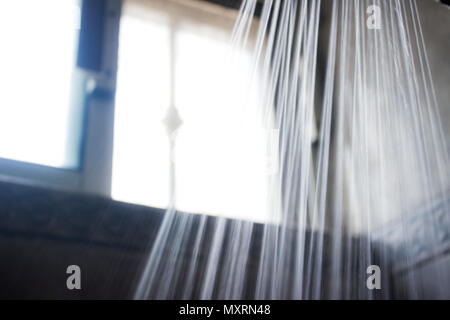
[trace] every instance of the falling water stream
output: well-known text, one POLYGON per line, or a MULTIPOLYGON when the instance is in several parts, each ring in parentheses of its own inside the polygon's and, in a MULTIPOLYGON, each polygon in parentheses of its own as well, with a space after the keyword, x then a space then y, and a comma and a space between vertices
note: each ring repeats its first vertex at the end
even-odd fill
MULTIPOLYGON (((260 200, 267 203, 269 215, 265 223, 189 214, 178 212, 174 202, 167 211, 151 249, 135 295, 136 299, 239 299, 246 298, 269 299, 355 299, 388 298, 389 274, 394 261, 406 265, 417 257, 412 248, 415 234, 411 229, 410 216, 419 210, 440 203, 445 214, 440 219, 450 220, 448 206, 449 182, 448 159, 416 2, 412 0, 353 0, 331 1, 309 0, 297 1, 265 0, 260 13, 256 18, 257 0, 243 0, 230 42, 238 57, 241 50, 251 50, 254 64, 248 90, 258 90, 260 122, 263 127, 276 133, 277 150, 269 155, 278 163, 276 171, 267 174, 270 198, 260 200), (367 268, 372 265, 380 266, 382 273, 382 295, 366 286, 367 268), (398 225, 394 237, 387 226, 398 225), (401 241, 403 250, 400 256, 395 249, 401 241), (256 33, 255 42, 248 39, 253 29, 256 33)), ((436 248, 440 246, 439 224, 443 223, 429 213, 423 239, 436 248)), ((409 272, 408 298, 419 297, 421 293, 414 272, 409 272)), ((436 276, 449 271, 436 268, 436 276)))

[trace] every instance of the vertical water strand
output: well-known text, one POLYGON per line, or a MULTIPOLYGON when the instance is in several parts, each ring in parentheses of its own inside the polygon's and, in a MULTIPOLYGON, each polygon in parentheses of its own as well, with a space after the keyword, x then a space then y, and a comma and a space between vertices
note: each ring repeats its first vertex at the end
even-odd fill
MULTIPOLYGON (((302 66, 302 73, 300 76, 298 69, 294 68, 285 72, 291 71, 291 75, 287 74, 285 75, 286 82, 284 87, 285 97, 282 110, 282 116, 283 122, 281 123, 283 135, 282 144, 283 165, 282 169, 283 185, 283 219, 279 236, 279 254, 277 266, 277 270, 284 271, 280 278, 276 296, 280 297, 291 298, 290 292, 291 288, 287 274, 296 274, 298 270, 292 269, 292 259, 299 254, 293 243, 293 239, 295 231, 293 225, 297 217, 296 205, 298 188, 298 165, 299 161, 296 149, 298 144, 296 139, 299 128, 297 116, 300 112, 297 101, 300 99, 301 94, 298 90, 298 78, 304 76, 304 60, 302 66), (284 290, 279 290, 281 286, 284 290)), ((310 21, 310 14, 308 14, 309 1, 305 1, 300 9, 301 11, 300 17, 306 15, 305 21, 297 24, 296 46, 294 55, 303 47, 306 36, 307 21, 310 21)), ((288 55, 293 55, 291 51, 288 55)), ((295 55, 295 59, 300 58, 295 55)))
POLYGON ((191 299, 195 296, 194 290, 196 275, 199 271, 200 257, 200 249, 201 251, 203 241, 205 241, 205 237, 207 220, 208 216, 202 215, 200 218, 199 225, 197 229, 197 232, 193 246, 192 251, 191 257, 192 261, 189 265, 185 278, 183 289, 181 296, 182 299, 191 299))
POLYGON ((322 115, 320 123, 319 144, 317 171, 317 176, 316 189, 314 193, 313 207, 312 211, 314 215, 311 226, 311 236, 309 246, 309 267, 306 274, 306 278, 307 282, 305 292, 313 299, 321 299, 321 290, 323 266, 323 247, 325 231, 325 224, 326 206, 330 143, 331 125, 331 118, 333 107, 333 97, 335 70, 336 52, 337 26, 338 2, 334 1, 332 8, 330 28, 330 34, 328 44, 328 54, 326 66, 326 70, 324 92, 324 97, 322 105, 322 115))
MULTIPOLYGON (((387 68, 389 68, 389 64, 387 60, 386 48, 384 44, 389 41, 386 36, 386 25, 387 19, 383 19, 382 24, 382 29, 375 34, 374 44, 375 46, 375 67, 376 89, 375 94, 377 98, 377 106, 375 111, 376 127, 376 138, 377 142, 376 149, 377 153, 382 160, 380 163, 380 180, 376 189, 377 196, 380 200, 379 209, 383 224, 389 221, 387 213, 388 207, 382 191, 387 188, 386 169, 387 165, 385 165, 384 160, 387 159, 387 134, 386 126, 383 127, 383 119, 387 117, 389 111, 386 107, 386 92, 388 92, 389 75, 387 68)), ((388 245, 376 238, 376 245, 380 253, 380 261, 382 266, 389 266, 388 245)), ((392 289, 388 281, 383 281, 382 285, 388 294, 384 294, 384 298, 389 299, 390 297, 389 293, 392 289), (389 286, 386 289, 385 285, 389 286)), ((376 0, 375 2, 386 14, 387 8, 382 7, 380 0, 376 0)))
MULTIPOLYGON (((417 97, 419 125, 421 129, 421 134, 425 142, 424 148, 418 151, 425 154, 426 176, 428 183, 427 191, 429 191, 427 203, 432 204, 438 199, 441 200, 442 191, 441 177, 436 177, 436 173, 432 168, 440 169, 439 162, 440 156, 435 152, 434 147, 436 142, 433 142, 435 136, 433 133, 433 125, 428 117, 429 116, 428 99, 424 91, 425 86, 420 80, 416 65, 416 60, 419 60, 419 65, 421 60, 420 56, 419 43, 415 41, 417 37, 412 38, 410 34, 410 29, 408 24, 406 30, 409 41, 409 49, 412 62, 412 78, 417 97), (415 56, 413 52, 418 52, 415 56)), ((430 241, 435 248, 439 248, 442 240, 440 236, 440 223, 435 216, 430 213, 429 218, 430 228, 428 228, 430 241)), ((413 29, 415 28, 414 13, 409 0, 404 5, 404 14, 410 16, 412 21, 413 29)), ((444 272, 439 266, 434 266, 434 271, 437 276, 442 279, 446 276, 444 272)), ((439 296, 443 296, 444 292, 442 287, 439 287, 439 296)), ((445 198, 442 199, 445 204, 445 198)))
MULTIPOLYGON (((395 192, 397 200, 397 205, 390 210, 398 210, 400 214, 400 220, 401 236, 406 239, 406 243, 411 244, 408 227, 405 222, 407 218, 406 211, 406 205, 407 201, 404 192, 406 187, 402 178, 404 175, 404 170, 405 156, 409 151, 405 145, 398 145, 398 141, 404 138, 405 131, 408 129, 400 116, 405 108, 403 100, 404 92, 402 85, 395 87, 396 84, 403 82, 400 66, 400 62, 398 33, 398 28, 396 28, 396 14, 393 6, 393 2, 388 2, 385 17, 387 29, 389 36, 387 44, 389 57, 386 61, 391 61, 391 66, 388 70, 389 90, 386 99, 390 111, 387 120, 389 125, 388 129, 392 135, 392 142, 388 144, 389 148, 389 157, 392 158, 396 156, 400 157, 399 161, 394 161, 392 173, 395 175, 395 192), (402 152, 397 152, 399 147, 402 152)), ((416 295, 415 280, 414 271, 407 275, 409 284, 411 284, 410 291, 412 295, 416 295)), ((407 253, 405 262, 408 264, 412 257, 407 253)))
MULTIPOLYGON (((275 107, 277 111, 281 113, 280 117, 281 121, 280 127, 281 132, 282 150, 284 146, 289 146, 288 142, 289 136, 289 122, 286 117, 290 114, 288 102, 289 92, 289 86, 291 67, 291 55, 294 36, 294 27, 295 7, 292 2, 286 2, 286 16, 280 30, 284 30, 280 48, 282 51, 279 67, 279 78, 276 90, 276 100, 275 107)), ((273 253, 275 257, 269 278, 270 282, 268 283, 269 295, 272 299, 280 298, 282 294, 281 289, 285 287, 283 281, 287 266, 284 262, 285 250, 289 250, 285 245, 285 232, 284 223, 281 227, 277 226, 275 244, 273 253)), ((282 171, 283 187, 290 184, 284 175, 284 171, 282 171)), ((285 214, 285 210, 283 208, 283 222, 289 219, 285 214)), ((286 188, 282 188, 283 197, 285 197, 286 188)))
MULTIPOLYGON (((272 16, 272 20, 267 41, 267 48, 265 54, 262 73, 264 84, 263 88, 267 88, 266 93, 263 93, 264 119, 267 119, 270 113, 269 109, 273 108, 273 102, 275 94, 274 84, 276 80, 274 73, 274 64, 276 64, 277 58, 275 47, 278 41, 276 30, 279 22, 281 1, 276 1, 272 16)), ((267 289, 265 285, 265 281, 270 269, 269 265, 274 259, 274 249, 273 247, 276 240, 276 232, 277 228, 270 222, 263 225, 263 234, 261 240, 261 249, 255 287, 255 297, 258 299, 262 299, 267 297, 267 289)), ((279 212, 277 211, 273 213, 269 213, 269 220, 271 215, 275 215, 279 212)), ((274 217, 274 221, 276 221, 276 217, 274 217)))
MULTIPOLYGON (((225 275, 227 271, 223 269, 218 269, 222 254, 225 254, 229 264, 232 265, 236 263, 235 256, 226 255, 227 246, 225 244, 226 235, 225 233, 227 222, 232 225, 231 229, 235 229, 235 225, 240 226, 241 222, 229 221, 226 219, 221 217, 215 220, 215 224, 213 232, 214 235, 211 247, 209 249, 209 253, 207 256, 207 263, 200 297, 203 299, 209 299, 213 297, 217 283, 220 286, 217 279, 225 273, 225 275)), ((243 49, 246 48, 253 20, 257 1, 255 0, 251 0, 242 4, 241 9, 243 12, 235 27, 231 41, 233 46, 238 46, 243 49)), ((227 241, 236 241, 236 239, 230 239, 227 241)), ((251 229, 246 231, 247 232, 251 233, 251 229)))
POLYGON ((358 132, 361 138, 358 152, 358 160, 360 167, 359 175, 360 175, 359 187, 361 191, 359 206, 361 220, 361 224, 359 232, 360 238, 359 245, 360 265, 357 266, 359 276, 357 280, 359 290, 358 295, 358 299, 371 299, 374 291, 367 291, 367 287, 364 284, 366 277, 365 273, 368 266, 371 265, 371 257, 372 253, 370 236, 371 232, 371 213, 376 212, 371 206, 371 195, 373 191, 371 187, 369 156, 370 155, 369 134, 373 122, 370 118, 372 109, 377 108, 377 99, 374 92, 375 85, 373 80, 374 70, 374 55, 376 51, 374 47, 374 35, 378 30, 368 30, 365 24, 364 13, 366 8, 362 6, 358 6, 354 13, 358 16, 355 22, 358 32, 361 36, 361 40, 357 49, 359 62, 357 78, 357 106, 359 117, 359 125, 358 132))
MULTIPOLYGON (((418 55, 420 63, 422 80, 423 81, 427 104, 426 104, 431 124, 431 128, 433 133, 433 139, 435 151, 437 155, 442 155, 444 159, 439 164, 440 177, 442 177, 441 184, 448 184, 449 180, 449 170, 447 164, 450 163, 449 154, 445 145, 445 140, 441 122, 440 121, 439 109, 436 97, 436 93, 427 55, 421 24, 416 2, 412 0, 411 4, 413 13, 413 20, 416 39, 419 48, 418 55)), ((448 205, 446 212, 449 212, 448 205)))
MULTIPOLYGON (((413 143, 410 150, 406 150, 407 154, 416 155, 405 161, 414 161, 414 165, 418 167, 417 177, 421 182, 421 186, 428 184, 426 177, 427 173, 423 166, 428 164, 424 163, 423 146, 423 136, 420 135, 420 128, 418 128, 416 99, 414 100, 416 93, 411 92, 412 85, 411 78, 411 69, 410 64, 412 61, 411 57, 408 61, 407 51, 404 50, 408 48, 409 43, 406 36, 406 27, 404 23, 402 12, 400 8, 401 3, 395 3, 397 15, 400 22, 398 31, 399 43, 399 61, 404 64, 404 82, 402 82, 402 88, 404 93, 405 105, 403 112, 407 114, 408 127, 411 136, 405 136, 405 132, 401 132, 403 141, 408 141, 408 137, 413 143)), ((407 215, 404 220, 406 236, 408 239, 408 254, 412 256, 408 257, 408 261, 413 261, 417 258, 412 250, 415 241, 412 228, 407 215)), ((412 297, 420 297, 420 294, 414 271, 412 269, 411 277, 412 297)), ((427 187, 422 187, 423 192, 425 199, 429 199, 429 191, 427 187)), ((408 182, 409 172, 404 172, 400 179, 408 182)), ((411 211, 411 207, 407 207, 407 211, 411 211)), ((427 239, 431 235, 427 233, 427 239)), ((408 215, 410 212, 406 212, 408 215)))
MULTIPOLYGON (((316 1, 311 4, 310 14, 311 18, 308 25, 307 44, 305 47, 305 65, 299 100, 299 118, 301 126, 300 149, 299 160, 300 158, 300 186, 299 203, 297 207, 298 213, 297 229, 296 246, 297 254, 294 265, 295 269, 293 282, 294 286, 292 295, 294 299, 302 299, 304 294, 303 288, 304 284, 305 253, 306 229, 306 219, 308 207, 307 201, 308 197, 308 184, 310 180, 312 137, 315 86, 316 78, 316 70, 318 38, 318 32, 320 13, 321 1, 316 1)), ((298 140, 296 135, 294 141, 298 140)))
POLYGON ((179 298, 178 293, 178 280, 182 271, 183 263, 186 258, 187 244, 189 243, 189 239, 194 231, 192 227, 194 216, 183 214, 176 218, 175 230, 171 233, 177 235, 173 240, 169 242, 169 246, 166 250, 164 257, 165 261, 164 266, 164 270, 161 276, 159 285, 155 291, 155 297, 158 299, 165 299, 170 298, 172 299, 179 298))
MULTIPOLYGON (((274 98, 278 120, 283 110, 278 110, 280 98, 276 92, 281 72, 282 65, 282 61, 286 40, 286 33, 278 30, 286 30, 287 26, 288 14, 289 7, 288 2, 284 1, 280 14, 278 9, 280 2, 274 10, 275 16, 274 15, 269 37, 269 49, 274 49, 266 53, 266 60, 264 64, 264 68, 271 71, 264 71, 268 75, 269 93, 267 100, 266 108, 272 107, 272 100, 274 98)), ((277 255, 278 227, 269 223, 264 225, 261 250, 261 256, 258 271, 257 281, 255 290, 255 294, 258 299, 266 299, 271 297, 272 282, 275 274, 275 265, 278 258, 277 255)), ((283 139, 281 133, 281 147, 283 149, 283 139)))
POLYGON ((283 82, 280 88, 282 93, 282 117, 283 121, 281 124, 282 134, 284 137, 282 145, 283 155, 287 154, 284 161, 286 164, 282 171, 284 188, 283 195, 284 199, 286 199, 283 203, 283 219, 280 230, 277 251, 277 262, 275 270, 277 277, 272 295, 277 298, 289 298, 288 285, 289 281, 288 276, 290 268, 289 262, 292 256, 292 248, 290 242, 291 233, 288 226, 292 220, 291 203, 291 194, 296 187, 292 184, 291 171, 293 166, 292 155, 292 151, 290 142, 295 125, 292 121, 292 116, 295 111, 295 104, 299 62, 299 50, 301 34, 299 31, 302 25, 298 23, 298 10, 302 10, 295 5, 290 10, 291 13, 289 23, 289 34, 287 50, 288 55, 283 70, 283 82))
POLYGON ((211 246, 207 255, 207 263, 205 272, 202 278, 202 287, 200 297, 200 299, 212 299, 214 291, 216 281, 216 277, 218 270, 220 257, 222 253, 224 241, 225 231, 227 218, 219 217, 215 218, 214 235, 212 241, 211 246))
POLYGON ((170 230, 173 224, 175 217, 176 211, 173 209, 167 210, 164 217, 161 225, 159 229, 148 258, 145 264, 145 267, 142 273, 142 275, 137 287, 134 298, 137 299, 147 299, 154 284, 157 274, 158 270, 160 270, 160 263, 163 256, 165 246, 167 243, 170 236, 170 230))
MULTIPOLYGON (((261 74, 264 88, 262 103, 263 109, 263 119, 267 119, 269 115, 274 107, 274 100, 275 90, 274 85, 275 81, 274 72, 274 66, 273 61, 277 61, 274 57, 276 54, 276 42, 277 34, 276 30, 279 23, 280 10, 281 4, 281 0, 276 0, 272 12, 269 32, 267 38, 267 46, 265 50, 264 57, 261 74)), ((277 123, 275 128, 279 128, 278 123, 277 123)))
MULTIPOLYGON (((409 36, 407 22, 403 20, 404 13, 403 12, 402 3, 396 3, 400 18, 401 18, 401 47, 404 58, 404 62, 406 65, 407 78, 408 102, 410 108, 412 123, 411 123, 415 140, 416 155, 418 156, 419 177, 422 184, 426 188, 422 188, 424 196, 424 200, 429 203, 432 198, 431 183, 429 179, 430 175, 428 164, 429 162, 427 151, 427 147, 423 130, 420 119, 421 117, 420 103, 417 90, 415 90, 414 75, 414 63, 410 46, 409 36)), ((427 228, 423 231, 425 232, 425 237, 429 243, 433 243, 435 241, 435 237, 432 232, 433 228, 427 228)), ((431 215, 426 215, 426 223, 431 225, 434 223, 431 215)))
MULTIPOLYGON (((230 221, 230 230, 227 241, 229 242, 224 251, 224 257, 221 266, 222 271, 220 277, 220 281, 218 291, 219 297, 229 299, 242 297, 244 288, 243 284, 245 277, 247 262, 249 254, 250 244, 253 228, 253 224, 245 221, 230 221)), ((252 82, 257 74, 257 70, 259 63, 259 59, 262 53, 264 38, 268 24, 272 7, 272 1, 265 1, 263 8, 262 16, 260 20, 256 38, 255 48, 252 54, 253 62, 249 72, 251 81, 249 85, 250 91, 254 89, 252 82)), ((248 33, 250 29, 252 17, 254 13, 255 8, 253 7, 249 18, 247 30, 245 37, 248 37, 248 33)))
POLYGON ((253 14, 252 9, 256 5, 256 0, 243 0, 241 6, 237 20, 233 29, 230 42, 232 46, 243 47, 243 43, 245 42, 243 35, 248 26, 251 22, 253 18, 253 14))
POLYGON ((431 101, 437 101, 433 90, 428 87, 433 85, 432 78, 426 79, 425 62, 427 59, 420 26, 420 18, 417 12, 415 3, 408 1, 406 5, 412 21, 412 28, 414 32, 414 38, 410 41, 415 45, 416 53, 416 57, 418 61, 418 67, 414 69, 414 81, 416 88, 420 95, 421 108, 425 110, 421 114, 421 125, 426 129, 427 141, 427 153, 430 167, 435 168, 437 172, 433 172, 431 179, 438 182, 433 183, 433 191, 434 201, 438 200, 443 202, 444 206, 447 206, 445 194, 445 185, 448 184, 448 175, 445 163, 448 163, 448 153, 445 147, 445 140, 442 133, 442 127, 439 120, 439 111, 437 107, 437 102, 433 107, 431 101), (416 70, 420 69, 420 73, 416 70))
POLYGON ((359 13, 355 5, 355 1, 349 1, 350 6, 346 23, 349 29, 348 33, 350 50, 348 52, 350 58, 346 68, 346 76, 348 83, 348 106, 342 110, 343 118, 348 123, 343 128, 343 165, 341 169, 344 173, 344 177, 340 188, 349 188, 349 193, 343 192, 342 219, 343 220, 341 229, 342 234, 337 235, 341 242, 339 268, 341 269, 340 277, 342 277, 340 294, 343 299, 348 299, 355 294, 359 294, 359 292, 355 292, 354 288, 359 288, 359 276, 360 272, 358 269, 360 260, 365 258, 358 253, 361 248, 361 238, 353 236, 353 233, 360 233, 362 211, 360 204, 362 186, 360 180, 362 176, 360 171, 359 150, 358 148, 361 144, 361 132, 358 133, 360 121, 357 121, 361 113, 358 98, 361 93, 359 89, 360 65, 360 38, 358 26, 358 21, 359 13))
MULTIPOLYGON (((399 107, 397 111, 395 119, 397 123, 403 120, 402 124, 403 128, 393 123, 393 127, 397 133, 397 141, 404 141, 407 137, 407 133, 410 129, 407 120, 408 118, 404 116, 404 112, 407 108, 404 101, 406 96, 405 89, 402 84, 405 83, 404 76, 400 67, 401 66, 400 41, 399 37, 400 29, 397 22, 398 20, 396 9, 394 7, 394 2, 389 2, 390 13, 390 21, 392 36, 392 41, 393 47, 392 54, 395 59, 394 65, 395 75, 393 80, 401 84, 396 86, 398 93, 391 91, 390 97, 398 97, 395 101, 399 107)), ((403 164, 408 163, 408 159, 404 157, 411 152, 410 146, 406 146, 400 145, 402 161, 398 163, 397 172, 398 191, 400 202, 401 221, 400 225, 402 229, 403 236, 409 248, 413 245, 413 240, 411 236, 411 230, 408 221, 407 195, 404 193, 407 188, 404 179, 406 172, 403 164)), ((418 298, 418 291, 415 271, 411 270, 408 274, 408 294, 414 298, 418 298)), ((414 258, 408 250, 405 259, 405 264, 410 264, 414 258)), ((395 149, 398 143, 392 147, 395 149)), ((394 149, 392 154, 396 152, 394 149)))
MULTIPOLYGON (((266 36, 268 25, 269 27, 269 22, 273 7, 273 0, 266 0, 262 10, 262 14, 257 34, 255 48, 252 54, 252 63, 250 81, 251 81, 250 85, 256 82, 255 77, 256 77, 260 59, 263 52, 264 41, 266 36)), ((280 0, 275 0, 276 2, 275 14, 277 14, 278 9, 280 0)), ((263 77, 267 75, 264 72, 263 77)))
MULTIPOLYGON (((261 227, 262 233, 254 296, 258 298, 317 299, 324 297, 337 298, 374 298, 365 288, 365 271, 378 249, 383 267, 391 257, 388 245, 379 237, 375 238, 374 226, 390 222, 390 214, 399 215, 406 244, 406 263, 413 260, 409 218, 415 199, 409 193, 411 183, 421 192, 425 203, 431 203, 437 194, 445 201, 445 190, 448 180, 447 153, 441 127, 416 6, 414 2, 364 0, 333 1, 322 100, 317 161, 312 149, 311 132, 314 119, 319 29, 321 1, 287 1, 265 0, 253 51, 252 82, 262 75, 263 87, 261 109, 263 126, 271 127, 270 109, 275 109, 275 128, 279 129, 280 155, 280 173, 272 178, 269 220, 261 227), (369 31, 365 25, 365 8, 370 5, 383 6, 383 30, 369 31), (417 168, 417 173, 409 177, 411 168, 417 168), (441 175, 435 180, 435 167, 441 175)), ((136 293, 137 298, 191 297, 196 294, 203 299, 219 298, 238 299, 244 296, 249 276, 247 266, 251 258, 250 245, 253 240, 254 223, 220 218, 197 217, 176 213, 173 198, 158 233, 136 293)), ((257 1, 244 0, 232 35, 232 45, 247 48, 257 1)), ((427 222, 433 227, 426 237, 436 248, 439 244, 438 221, 430 215, 427 222)), ((419 296, 415 274, 410 272, 411 297, 419 296)))
POLYGON ((349 31, 348 25, 349 5, 349 0, 344 0, 341 2, 340 23, 339 69, 336 113, 335 118, 334 136, 333 151, 335 160, 333 181, 330 187, 332 192, 332 222, 330 238, 332 238, 331 261, 331 266, 327 278, 329 282, 329 297, 337 300, 340 296, 341 281, 342 271, 341 267, 342 243, 343 219, 343 171, 344 129, 345 121, 344 117, 345 105, 345 85, 347 70, 347 55, 349 31))
POLYGON ((449 155, 444 136, 442 126, 440 120, 439 109, 436 97, 433 80, 431 74, 422 31, 420 19, 416 3, 413 0, 410 4, 413 18, 413 22, 415 37, 418 47, 418 52, 421 74, 421 78, 425 92, 426 102, 425 106, 427 111, 432 138, 433 153, 436 158, 436 165, 439 173, 437 178, 439 186, 438 186, 443 209, 444 210, 443 217, 445 225, 450 225, 450 202, 446 193, 449 189, 450 175, 448 164, 450 163, 449 155))
POLYGON ((361 41, 365 39, 360 35, 359 22, 359 1, 351 0, 349 4, 349 9, 347 18, 349 43, 348 53, 351 58, 347 64, 348 92, 348 102, 343 111, 343 118, 346 123, 343 129, 343 141, 342 168, 343 176, 342 187, 342 211, 341 233, 339 237, 341 243, 339 268, 341 268, 341 287, 340 294, 342 299, 361 298, 360 287, 361 266, 366 258, 361 252, 364 239, 361 230, 364 224, 363 220, 364 214, 363 204, 364 200, 364 190, 361 153, 364 134, 361 129, 362 121, 362 92, 360 86, 362 84, 361 41))

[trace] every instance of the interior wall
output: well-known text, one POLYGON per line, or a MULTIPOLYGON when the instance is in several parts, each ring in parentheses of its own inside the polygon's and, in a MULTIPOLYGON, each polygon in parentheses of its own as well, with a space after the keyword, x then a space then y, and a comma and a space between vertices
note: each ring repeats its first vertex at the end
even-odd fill
POLYGON ((448 151, 450 151, 450 92, 449 88, 450 84, 450 61, 449 57, 450 47, 450 7, 446 6, 435 1, 419 0, 417 2, 423 30, 424 38, 435 88, 440 115, 448 151))
MULTIPOLYGON (((417 174, 399 173, 408 191, 404 192, 405 198, 401 201, 394 196, 399 193, 395 178, 399 171, 392 157, 378 155, 376 128, 367 128, 370 154, 368 181, 370 190, 381 190, 379 194, 371 193, 370 198, 371 204, 378 204, 381 197, 388 206, 383 210, 379 207, 376 214, 371 215, 370 221, 372 230, 382 229, 386 224, 395 223, 405 215, 413 214, 436 202, 442 201, 442 193, 439 191, 427 196, 422 182, 417 174), (385 182, 381 180, 383 169, 385 182), (397 209, 402 208, 404 212, 397 209)), ((437 159, 449 173, 450 164, 446 163, 444 153, 450 151, 450 110, 449 105, 450 93, 448 89, 450 81, 450 61, 447 56, 450 49, 450 11, 447 6, 435 1, 417 0, 416 2, 419 13, 421 25, 438 106, 439 118, 443 134, 443 143, 446 147, 446 151, 440 149, 437 159)), ((358 194, 358 184, 354 183, 356 177, 352 168, 348 167, 352 152, 351 147, 351 140, 354 135, 359 135, 359 132, 346 132, 344 156, 345 174, 345 191, 346 197, 345 206, 346 224, 349 229, 359 232, 360 226, 358 220, 365 205, 355 194, 358 194)), ((322 53, 322 61, 326 57, 328 36, 329 22, 331 15, 332 1, 325 0, 323 6, 323 20, 321 26, 321 31, 324 36, 321 41, 322 53)), ((436 189, 444 175, 434 161, 430 166, 430 178, 436 189)), ((396 143, 398 147, 405 147, 405 150, 414 150, 414 141, 409 140, 396 143)), ((417 172, 417 155, 412 154, 411 159, 411 172, 417 172)), ((450 182, 444 178, 442 182, 445 194, 450 194, 450 182)), ((346 96, 344 106, 351 105, 352 96, 346 96)), ((347 79, 344 88, 352 85, 353 79, 347 79)), ((350 55, 346 61, 353 63, 354 57, 350 55)), ((329 178, 329 184, 333 183, 333 172, 329 178)), ((354 45, 352 41, 349 53, 353 52, 354 45)), ((334 125, 336 125, 336 107, 334 113, 334 125)), ((386 119, 392 116, 389 114, 382 114, 386 119)), ((387 5, 382 0, 380 6, 387 5)), ((338 132, 333 132, 334 139, 338 132)), ((334 141, 331 148, 336 148, 334 141)), ((411 24, 410 33, 414 29, 411 24)), ((429 146, 432 141, 426 141, 429 146)), ((367 88, 370 92, 374 88, 367 88)), ((335 173, 334 162, 332 166, 335 173)), ((398 123, 400 129, 402 124, 398 123)), ((398 152, 403 152, 399 148, 398 152)), ((335 87, 339 86, 339 82, 335 87)), ((403 121, 411 121, 407 119, 403 121)))
MULTIPOLYGON (((157 209, 114 201, 106 198, 69 193, 30 186, 0 182, 0 255, 5 258, 0 260, 0 298, 9 299, 132 299, 152 245, 156 237, 165 212, 157 209), (81 270, 81 290, 68 290, 66 284, 68 276, 66 270, 69 265, 78 265, 81 270)), ((332 268, 332 241, 325 236, 322 275, 322 299, 330 298, 335 286, 343 282, 352 288, 347 294, 360 298, 370 294, 365 286, 366 280, 365 268, 361 266, 361 272, 338 274, 332 268)), ((244 298, 253 299, 260 260, 263 231, 263 225, 255 224, 252 232, 244 286, 244 298)), ((213 236, 216 229, 215 217, 209 217, 206 224, 203 243, 199 251, 195 285, 193 298, 199 298, 205 269, 207 265, 213 236)), ((362 238, 348 239, 354 243, 351 248, 353 256, 366 251, 360 246, 368 242, 362 238)), ((388 273, 383 273, 383 290, 378 298, 386 298, 390 296, 390 287, 387 281, 388 273)), ((191 266, 193 254, 188 250, 180 254, 181 263, 191 266)), ((292 238, 297 237, 294 230, 286 230, 292 238)), ((308 243, 312 233, 305 233, 305 242, 308 243)), ((225 236, 224 247, 231 243, 231 239, 225 236)), ((201 215, 195 215, 193 224, 197 224, 201 215)), ((195 227, 192 233, 192 241, 196 239, 195 227)), ((227 228, 235 222, 227 219, 227 228)), ((381 265, 374 253, 373 261, 381 265)), ((219 267, 217 274, 223 274, 219 267)), ((345 263, 345 257, 339 260, 345 263)), ((180 295, 183 290, 176 290, 180 295)))

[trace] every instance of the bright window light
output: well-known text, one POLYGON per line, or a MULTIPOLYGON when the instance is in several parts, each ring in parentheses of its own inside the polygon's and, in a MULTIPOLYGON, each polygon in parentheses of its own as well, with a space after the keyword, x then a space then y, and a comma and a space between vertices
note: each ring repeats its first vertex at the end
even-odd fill
POLYGON ((76 30, 79 26, 79 8, 74 1, 48 0, 5 0, 0 2, 0 122, 0 157, 56 167, 68 167, 74 165, 67 152, 69 103, 76 41, 76 30))
POLYGON ((162 122, 166 109, 169 104, 169 30, 168 26, 149 23, 132 17, 124 16, 121 22, 118 74, 115 109, 112 197, 119 200, 159 207, 166 207, 168 203, 169 151, 168 141, 162 122))
POLYGON ((167 207, 169 199, 169 141, 162 121, 171 102, 171 92, 183 123, 178 131, 175 148, 176 178, 176 209, 186 212, 208 214, 255 221, 265 221, 267 193, 264 131, 254 112, 257 100, 248 96, 248 72, 250 65, 250 54, 243 68, 231 68, 225 62, 230 54, 229 34, 212 28, 199 32, 194 28, 173 27, 171 23, 126 15, 122 17, 120 39, 118 82, 116 98, 112 192, 112 197, 118 200, 158 207, 167 207), (174 70, 174 82, 170 78, 171 70, 174 70), (173 53, 175 57, 172 67, 170 58, 173 53), (171 45, 171 35, 174 40, 171 45))

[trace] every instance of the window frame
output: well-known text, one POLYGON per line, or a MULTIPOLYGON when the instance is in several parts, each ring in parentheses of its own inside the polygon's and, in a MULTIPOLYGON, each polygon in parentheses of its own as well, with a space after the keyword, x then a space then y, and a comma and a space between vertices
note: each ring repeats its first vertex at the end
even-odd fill
POLYGON ((105 0, 106 2, 101 70, 97 72, 87 71, 74 66, 76 74, 72 83, 72 90, 76 90, 71 96, 74 109, 81 113, 81 136, 79 148, 79 166, 74 168, 60 168, 5 158, 0 158, 0 180, 8 182, 37 185, 53 189, 109 196, 111 188, 112 154, 112 136, 114 120, 114 97, 117 69, 118 36, 119 31, 122 0, 105 0))
MULTIPOLYGON (((79 166, 75 168, 60 168, 10 159, 0 158, 0 180, 14 183, 29 184, 65 191, 98 195, 106 197, 111 197, 114 125, 115 93, 116 89, 120 23, 122 11, 123 0, 105 0, 106 4, 103 34, 103 44, 101 70, 97 72, 89 71, 78 68, 79 77, 76 82, 83 83, 72 96, 80 95, 75 107, 82 111, 81 128, 81 135, 79 155, 79 166)), ((204 0, 205 4, 210 5, 209 9, 218 4, 233 11, 237 8, 213 1, 204 0)), ((172 32, 183 23, 183 18, 172 26, 172 32)), ((82 3, 90 0, 78 0, 82 3)), ((200 19, 200 24, 205 22, 200 19)))

